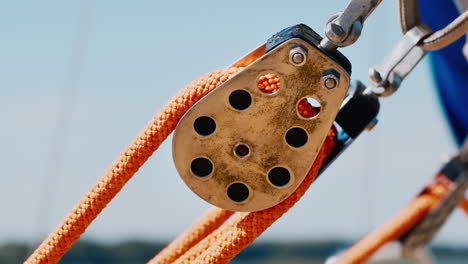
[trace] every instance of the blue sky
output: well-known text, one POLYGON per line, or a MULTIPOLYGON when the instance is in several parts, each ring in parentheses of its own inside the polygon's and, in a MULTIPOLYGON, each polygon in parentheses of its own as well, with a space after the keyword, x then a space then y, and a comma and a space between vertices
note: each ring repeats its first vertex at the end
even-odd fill
MULTIPOLYGON (((0 206, 3 212, 0 222, 0 242, 10 239, 33 241, 52 230, 153 115, 183 86, 203 73, 225 67, 263 42, 273 34, 287 26, 299 23, 308 24, 322 35, 324 25, 330 15, 344 8, 348 1, 295 1, 293 5, 285 1, 241 1, 231 2, 209 1, 102 1, 52 1, 4 1, 0 13, 0 113, 1 127, 0 132, 2 179, 0 186, 0 206), (77 88, 69 118, 70 129, 57 168, 56 187, 45 185, 47 166, 64 89, 75 77, 77 88), (87 42, 83 49, 79 71, 72 62, 80 12, 83 6, 92 6, 87 42), (45 206, 40 203, 44 190, 48 190, 51 198, 45 206), (46 208, 48 217, 39 219, 39 208, 46 208)), ((434 174, 446 157, 456 150, 435 94, 427 60, 424 60, 405 81, 396 95, 383 100, 380 123, 373 131, 362 136, 311 188, 302 201, 263 235, 264 239, 307 239, 340 238, 357 239, 392 216, 411 199, 434 174)), ((85 236, 108 241, 129 238, 172 239, 211 206, 190 191, 176 173, 170 152, 172 140, 167 140, 88 230, 85 236)), ((341 50, 353 63, 353 79, 367 80, 367 68, 379 62, 389 52, 400 36, 395 1, 384 1, 367 21, 361 38, 354 46, 341 50)), ((460 212, 455 212, 438 237, 439 242, 468 243, 468 229, 461 227, 467 220, 460 212)))

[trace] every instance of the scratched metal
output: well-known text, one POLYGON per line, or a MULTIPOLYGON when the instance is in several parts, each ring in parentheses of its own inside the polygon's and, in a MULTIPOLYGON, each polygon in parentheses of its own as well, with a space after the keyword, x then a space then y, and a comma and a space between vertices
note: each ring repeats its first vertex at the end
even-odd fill
POLYGON ((304 179, 317 155, 324 140, 335 118, 349 86, 349 76, 342 67, 307 43, 299 39, 291 39, 259 58, 239 73, 203 98, 189 110, 179 122, 173 137, 173 156, 176 167, 180 175, 189 188, 204 200, 216 206, 235 211, 256 211, 272 207, 285 199, 293 193, 304 179), (311 119, 302 118, 297 111, 297 103, 304 97, 313 97, 321 103, 320 115, 311 119), (265 94, 257 88, 257 78, 266 73, 275 73, 282 83, 279 91, 273 94, 265 94), (267 172, 275 166, 281 166, 289 169, 291 173, 291 180, 286 186, 279 188, 268 182, 267 172), (208 177, 202 178, 193 175, 190 168, 191 161, 199 157, 205 157, 212 161, 215 170, 208 177), (308 143, 300 148, 293 148, 286 143, 285 134, 291 127, 302 127, 308 134, 308 143), (242 111, 236 110, 230 106, 228 98, 231 92, 241 89, 249 92, 252 98, 250 107, 242 111), (199 136, 193 128, 194 121, 201 116, 209 116, 216 121, 216 131, 209 136, 199 136), (244 183, 249 189, 250 194, 248 199, 240 203, 232 201, 226 194, 227 187, 234 182, 244 183), (299 68, 289 63, 289 51, 296 46, 301 46, 308 50, 307 63, 299 68), (321 85, 323 72, 333 68, 340 76, 339 86, 329 91, 321 85), (240 142, 246 143, 250 148, 250 156, 243 158, 234 155, 233 147, 240 142))

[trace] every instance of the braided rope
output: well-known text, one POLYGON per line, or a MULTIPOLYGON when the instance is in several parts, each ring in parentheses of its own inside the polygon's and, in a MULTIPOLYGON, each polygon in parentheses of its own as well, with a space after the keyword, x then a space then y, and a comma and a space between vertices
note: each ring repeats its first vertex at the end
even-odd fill
POLYGON ((320 152, 307 176, 295 192, 285 200, 279 204, 271 208, 260 211, 248 213, 238 213, 231 219, 215 231, 186 252, 186 253, 174 262, 174 264, 191 263, 217 264, 226 263, 238 254, 242 250, 250 244, 270 226, 292 207, 304 194, 316 177, 319 169, 335 145, 336 139, 336 135, 333 128, 329 132, 320 152))
MULTIPOLYGON (((183 88, 147 125, 143 130, 121 154, 111 166, 56 229, 46 238, 25 263, 57 263, 66 252, 100 213, 174 129, 178 121, 189 108, 205 95, 242 69, 233 67, 204 75, 183 88)), ((276 206, 262 211, 247 213, 238 213, 229 220, 233 212, 214 207, 184 233, 149 262, 151 264, 182 263, 226 263, 251 243, 296 203, 304 194, 315 178, 321 165, 325 160, 336 142, 334 129, 331 129, 312 168, 296 192, 276 206)), ((362 240, 340 257, 337 263, 362 263, 384 244, 401 236, 429 212, 446 190, 443 186, 437 185, 418 196, 397 216, 387 224, 362 240)), ((279 80, 267 75, 260 89, 273 92, 279 89, 279 80)), ((305 116, 315 116, 316 110, 305 101, 301 101, 298 110, 305 116)), ((459 205, 467 212, 466 200, 459 205)))
POLYGON ((378 228, 373 232, 355 244, 342 255, 337 260, 336 264, 342 264, 363 263, 368 259, 380 248, 384 245, 390 242, 398 239, 418 223, 437 205, 440 200, 448 191, 448 187, 441 183, 427 186, 423 192, 414 199, 390 221, 384 225, 378 228))
POLYGON ((160 252, 152 259, 147 263, 156 264, 168 264, 173 262, 206 237, 221 226, 228 218, 232 216, 234 212, 216 207, 209 208, 211 209, 189 228, 160 252))
MULTIPOLYGON (((173 130, 180 119, 189 108, 202 97, 243 68, 234 67, 207 74, 192 82, 180 92, 149 122, 145 128, 133 141, 63 221, 41 244, 25 263, 56 263, 76 241, 91 223, 123 187, 173 130)), ((318 170, 335 143, 335 132, 332 128, 329 133, 315 164, 303 182, 293 195, 275 207, 263 211, 252 213, 238 213, 235 218, 221 226, 233 213, 219 208, 213 208, 193 226, 177 239, 149 263, 170 263, 176 260, 181 263, 191 262, 196 257, 198 262, 219 263, 229 261, 287 211, 299 200, 316 177, 318 170), (213 240, 220 242, 215 250, 206 255, 205 248, 209 245, 214 245, 213 240), (233 243, 237 246, 232 247, 233 243)), ((299 111, 306 116, 314 114, 316 109, 312 108, 305 100, 299 104, 299 111)), ((266 83, 261 89, 277 90, 280 82, 273 77, 265 79, 266 83)))
MULTIPOLYGON (((316 177, 318 170, 332 148, 335 141, 335 132, 333 128, 329 133, 321 152, 319 153, 314 165, 303 182, 293 195, 286 200, 274 207, 260 212, 248 213, 240 213, 236 214, 234 219, 220 227, 232 214, 232 212, 214 207, 191 227, 148 262, 148 264, 156 264, 183 263, 226 263, 252 242, 264 231, 294 205, 302 196, 316 177), (205 252, 209 252, 209 256, 201 257, 205 252), (197 258, 203 258, 199 260, 194 261, 197 258), (202 259, 204 258, 210 258, 210 260, 202 259)), ((280 89, 281 84, 279 78, 273 74, 265 74, 260 77, 257 84, 258 88, 266 93, 274 93, 280 89)), ((310 105, 304 98, 298 105, 298 110, 301 115, 308 118, 316 115, 318 109, 310 105)))
POLYGON ((115 196, 154 152, 174 129, 179 120, 190 107, 201 98, 216 87, 238 72, 241 68, 232 67, 227 69, 209 73, 192 82, 183 89, 155 115, 142 131, 120 155, 106 171, 92 188, 86 193, 75 207, 56 228, 39 246, 25 262, 29 264, 38 263, 56 263, 79 238, 90 224, 115 196))
POLYGON ((237 213, 232 220, 229 221, 221 227, 219 222, 213 219, 220 219, 228 211, 214 207, 190 228, 147 263, 150 264, 189 263, 226 263, 230 260, 251 243, 295 204, 304 194, 315 178, 321 165, 325 160, 335 143, 335 131, 331 130, 313 166, 300 186, 291 196, 281 203, 271 208, 261 211, 249 213, 237 213), (191 243, 195 240, 193 230, 201 229, 205 230, 209 229, 211 232, 206 232, 202 238, 201 232, 195 232, 197 243, 191 243))
POLYGON ((468 197, 465 197, 460 203, 459 207, 464 211, 467 216, 468 216, 468 197))

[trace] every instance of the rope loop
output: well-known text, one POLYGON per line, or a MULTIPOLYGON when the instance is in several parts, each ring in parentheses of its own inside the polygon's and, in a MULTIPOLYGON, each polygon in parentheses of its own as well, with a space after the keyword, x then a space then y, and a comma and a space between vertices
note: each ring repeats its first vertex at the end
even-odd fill
MULTIPOLYGON (((446 26, 444 28, 432 33, 423 39, 419 45, 426 51, 431 51, 441 49, 451 44, 468 32, 468 9, 446 26)), ((418 0, 398 0, 398 10, 401 29, 404 35, 411 29, 422 24, 419 12, 418 0)))

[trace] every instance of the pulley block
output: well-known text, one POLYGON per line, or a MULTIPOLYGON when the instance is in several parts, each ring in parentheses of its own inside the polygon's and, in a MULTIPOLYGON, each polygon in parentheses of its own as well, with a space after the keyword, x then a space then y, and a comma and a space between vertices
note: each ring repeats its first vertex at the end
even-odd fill
POLYGON ((302 182, 313 163, 327 134, 335 119, 349 87, 350 64, 338 51, 324 51, 319 46, 321 38, 313 31, 305 25, 298 25, 283 30, 268 40, 267 44, 253 52, 236 63, 237 65, 248 64, 244 69, 208 94, 193 106, 181 119, 175 131, 173 139, 173 158, 179 174, 190 189, 203 199, 216 206, 235 211, 256 211, 272 207, 290 196, 302 182), (301 111, 306 101, 311 111, 301 111))

